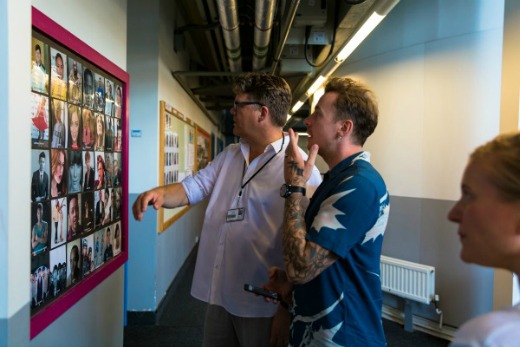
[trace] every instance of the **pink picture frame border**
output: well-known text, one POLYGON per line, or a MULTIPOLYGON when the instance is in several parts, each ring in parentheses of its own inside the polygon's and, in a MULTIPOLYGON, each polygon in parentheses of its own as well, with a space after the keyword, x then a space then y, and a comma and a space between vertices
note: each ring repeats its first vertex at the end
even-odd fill
MULTIPOLYGON (((126 207, 128 203, 128 164, 129 134, 129 97, 130 83, 129 74, 54 21, 32 6, 32 28, 65 47, 85 60, 91 63, 108 74, 113 76, 122 82, 123 94, 123 100, 121 120, 123 137, 122 150, 123 171, 122 176, 122 206, 121 221, 123 241, 121 253, 98 269, 88 277, 82 280, 76 285, 31 317, 30 328, 30 336, 31 340, 51 324, 82 298, 128 261, 128 215, 126 207)), ((122 292, 115 295, 123 295, 122 292)))

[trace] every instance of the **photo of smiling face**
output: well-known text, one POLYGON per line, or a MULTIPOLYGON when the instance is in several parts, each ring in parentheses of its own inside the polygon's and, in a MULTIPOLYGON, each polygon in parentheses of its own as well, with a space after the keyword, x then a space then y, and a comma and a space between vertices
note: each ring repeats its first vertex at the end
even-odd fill
POLYGON ((80 110, 78 106, 71 105, 69 107, 69 111, 68 115, 69 119, 69 145, 71 149, 75 150, 80 149, 80 143, 81 125, 80 110))
POLYGON ((81 223, 82 218, 80 209, 80 205, 82 202, 81 195, 74 194, 76 195, 69 196, 68 205, 68 221, 67 240, 74 239, 81 231, 81 223))
POLYGON ((56 56, 55 60, 56 64, 55 63, 56 67, 57 76, 59 79, 63 79, 63 73, 64 65, 62 56, 58 53, 56 56))

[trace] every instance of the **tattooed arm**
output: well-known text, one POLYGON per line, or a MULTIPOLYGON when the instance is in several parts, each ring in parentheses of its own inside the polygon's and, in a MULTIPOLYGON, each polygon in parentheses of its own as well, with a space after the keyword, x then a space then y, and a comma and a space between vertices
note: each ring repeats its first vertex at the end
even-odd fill
POLYGON ((326 249, 312 242, 306 241, 306 228, 304 218, 304 214, 305 210, 302 206, 302 194, 292 194, 286 199, 282 239, 284 259, 287 275, 292 283, 304 283, 308 282, 316 277, 335 261, 338 257, 333 253, 326 249))
MULTIPOLYGON (((337 256, 333 253, 315 243, 306 241, 306 229, 304 217, 306 200, 301 193, 293 193, 286 198, 283 228, 282 241, 284 260, 287 275, 291 282, 296 283, 306 283, 316 277, 336 260, 337 256)), ((304 187, 311 174, 315 159, 317 155, 318 148, 315 144, 311 149, 308 160, 304 161, 297 148, 298 135, 290 128, 289 133, 291 141, 286 151, 286 157, 284 169, 284 173, 286 182, 293 186, 299 186, 304 187)))

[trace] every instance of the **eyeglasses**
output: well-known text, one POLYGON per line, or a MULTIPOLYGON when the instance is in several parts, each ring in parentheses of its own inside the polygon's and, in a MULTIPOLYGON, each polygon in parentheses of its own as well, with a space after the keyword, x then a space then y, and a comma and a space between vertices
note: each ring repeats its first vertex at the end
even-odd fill
POLYGON ((237 101, 235 100, 233 104, 233 107, 236 112, 237 110, 239 105, 255 105, 266 106, 266 105, 260 102, 256 101, 237 101))

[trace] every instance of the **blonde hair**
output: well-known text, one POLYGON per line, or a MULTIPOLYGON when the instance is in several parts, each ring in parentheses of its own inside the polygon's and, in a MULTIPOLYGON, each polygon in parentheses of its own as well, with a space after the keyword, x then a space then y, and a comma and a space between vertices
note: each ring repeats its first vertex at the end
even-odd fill
POLYGON ((487 169, 488 177, 492 184, 496 186, 503 198, 509 201, 515 201, 520 200, 520 132, 499 135, 492 140, 477 148, 470 156, 470 160, 477 161, 488 161, 487 169))
POLYGON ((63 173, 61 182, 56 185, 59 191, 58 195, 62 195, 67 193, 67 189, 68 185, 67 180, 67 176, 69 176, 64 173, 67 172, 68 165, 67 158, 67 152, 63 149, 51 149, 51 175, 54 180, 54 174, 57 170, 58 166, 60 163, 60 155, 62 154, 64 159, 63 168, 63 173))

